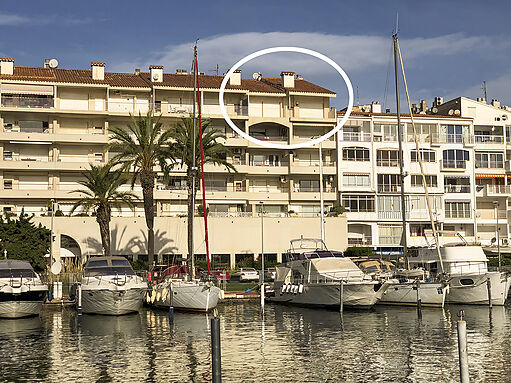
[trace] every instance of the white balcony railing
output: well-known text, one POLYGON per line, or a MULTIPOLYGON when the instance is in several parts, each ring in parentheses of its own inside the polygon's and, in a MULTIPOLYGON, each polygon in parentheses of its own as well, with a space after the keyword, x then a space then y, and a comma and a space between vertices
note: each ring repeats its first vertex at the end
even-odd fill
POLYGON ((342 132, 342 133, 341 137, 343 141, 354 142, 370 142, 371 140, 371 135, 370 133, 360 132, 342 132))
POLYGON ((444 192, 447 193, 470 193, 470 185, 444 185, 444 192))
POLYGON ((488 195, 493 194, 497 195, 501 194, 503 195, 507 195, 511 194, 511 185, 486 185, 487 187, 487 193, 488 195))
POLYGON ((441 168, 444 169, 466 169, 467 165, 466 166, 467 161, 463 160, 441 160, 441 168))
POLYGON ((474 136, 475 140, 475 144, 503 144, 504 142, 504 136, 496 135, 476 135, 474 136))

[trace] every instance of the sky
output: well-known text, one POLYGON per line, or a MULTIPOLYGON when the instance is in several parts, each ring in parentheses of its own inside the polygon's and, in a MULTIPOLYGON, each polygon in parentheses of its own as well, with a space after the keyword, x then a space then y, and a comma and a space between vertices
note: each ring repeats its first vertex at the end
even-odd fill
MULTIPOLYGON (((45 58, 58 58, 60 68, 90 68, 90 61, 105 61, 107 71, 133 72, 136 67, 146 71, 150 64, 164 65, 165 71, 173 73, 177 68, 190 69, 194 42, 198 38, 199 70, 208 74, 224 73, 241 58, 260 49, 279 46, 295 46, 312 49, 329 57, 342 67, 353 85, 356 103, 381 102, 385 108, 395 108, 392 52, 392 36, 398 14, 399 38, 412 103, 425 98, 430 106, 433 97, 440 96, 447 100, 458 96, 483 97, 482 82, 486 81, 488 99, 498 98, 505 105, 511 105, 511 47, 508 6, 504 1, 379 1, 225 1, 152 1, 145 3, 138 1, 90 0, 78 2, 57 0, 43 1, 26 1, 4 2, 0 10, 0 56, 15 57, 15 65, 42 66, 45 58)), ((255 59, 242 66, 243 77, 252 77, 253 72, 261 72, 263 76, 276 77, 284 70, 300 73, 306 79, 337 92, 335 107, 343 108, 347 101, 346 85, 334 69, 316 58, 301 54, 276 53, 255 59)))

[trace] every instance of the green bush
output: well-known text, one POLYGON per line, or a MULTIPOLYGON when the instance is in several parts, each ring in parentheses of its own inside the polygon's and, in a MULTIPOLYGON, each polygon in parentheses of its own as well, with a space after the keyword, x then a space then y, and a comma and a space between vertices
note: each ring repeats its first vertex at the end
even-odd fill
POLYGON ((330 210, 327 215, 330 216, 339 216, 345 213, 346 211, 345 207, 339 204, 334 204, 330 209, 330 210))
POLYGON ((373 255, 373 251, 371 248, 367 247, 348 247, 344 253, 345 256, 348 257, 352 258, 359 257, 366 257, 371 256, 373 255))

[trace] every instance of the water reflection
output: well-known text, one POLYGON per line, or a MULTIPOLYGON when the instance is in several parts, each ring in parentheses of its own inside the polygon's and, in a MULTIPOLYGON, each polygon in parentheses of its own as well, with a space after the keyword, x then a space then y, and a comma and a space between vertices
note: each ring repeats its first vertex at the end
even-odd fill
MULTIPOLYGON (((338 312, 271 305, 266 306, 263 321, 257 303, 224 304, 219 308, 222 336, 222 366, 225 381, 326 382, 403 382, 422 381, 451 382, 458 377, 456 325, 458 311, 463 309, 467 323, 471 382, 511 382, 511 373, 507 367, 511 361, 507 343, 511 333, 509 307, 501 307, 449 306, 444 310, 424 309, 420 320, 414 308, 377 307, 365 312, 345 311, 341 316, 338 312)), ((144 310, 139 314, 117 317, 84 315, 79 322, 74 310, 44 311, 42 317, 0 321, 0 338, 2 354, 0 361, 0 380, 69 381, 97 382, 118 381, 148 382, 179 381, 203 382, 210 380, 210 317, 205 315, 176 313, 171 326, 167 312, 144 310)))

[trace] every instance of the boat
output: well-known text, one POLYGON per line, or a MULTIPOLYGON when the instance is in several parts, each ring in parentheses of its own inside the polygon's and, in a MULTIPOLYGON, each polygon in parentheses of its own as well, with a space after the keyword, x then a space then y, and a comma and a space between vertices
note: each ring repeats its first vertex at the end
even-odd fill
POLYGON ((221 290, 210 282, 205 282, 195 277, 191 279, 186 266, 171 265, 163 273, 163 279, 153 285, 146 298, 148 304, 160 308, 168 308, 172 307, 178 311, 186 311, 207 312, 213 309, 217 306, 220 296, 221 290))
MULTIPOLYGON (((510 289, 511 277, 507 272, 488 271, 488 260, 481 246, 463 245, 444 246, 440 248, 444 270, 444 277, 449 286, 450 290, 446 297, 446 302, 454 304, 489 304, 489 294, 493 305, 504 305, 510 289)), ((416 255, 409 258, 410 263, 425 268, 433 277, 441 275, 438 266, 438 257, 435 249, 425 248, 417 248, 416 255)))
POLYGON ((44 284, 29 262, 20 260, 0 260, 0 318, 20 318, 39 315, 44 301, 48 292, 48 286, 44 284))
POLYGON ((286 262, 276 266, 276 276, 272 292, 268 294, 267 299, 270 302, 299 305, 303 306, 333 308, 340 306, 342 294, 342 303, 344 307, 359 308, 370 308, 379 301, 387 289, 389 284, 375 280, 361 271, 351 259, 343 256, 342 252, 328 250, 324 242, 320 239, 311 239, 299 238, 291 241, 291 249, 283 256, 287 258, 286 262))
MULTIPOLYGON (((106 256, 102 257, 93 257, 84 265, 84 272, 81 283, 77 288, 81 288, 81 300, 83 313, 92 314, 115 315, 120 315, 137 312, 141 309, 144 296, 148 288, 147 284, 142 277, 137 276, 129 263, 124 257, 118 256, 106 256)), ((77 295, 76 291, 73 295, 77 295)))
POLYGON ((442 282, 433 280, 427 271, 420 267, 409 269, 396 269, 393 263, 387 260, 366 258, 354 260, 357 265, 362 271, 376 279, 385 281, 389 284, 388 288, 383 296, 378 302, 378 304, 409 306, 416 306, 420 298, 421 306, 432 307, 444 307, 446 297, 449 291, 449 285, 442 282))

